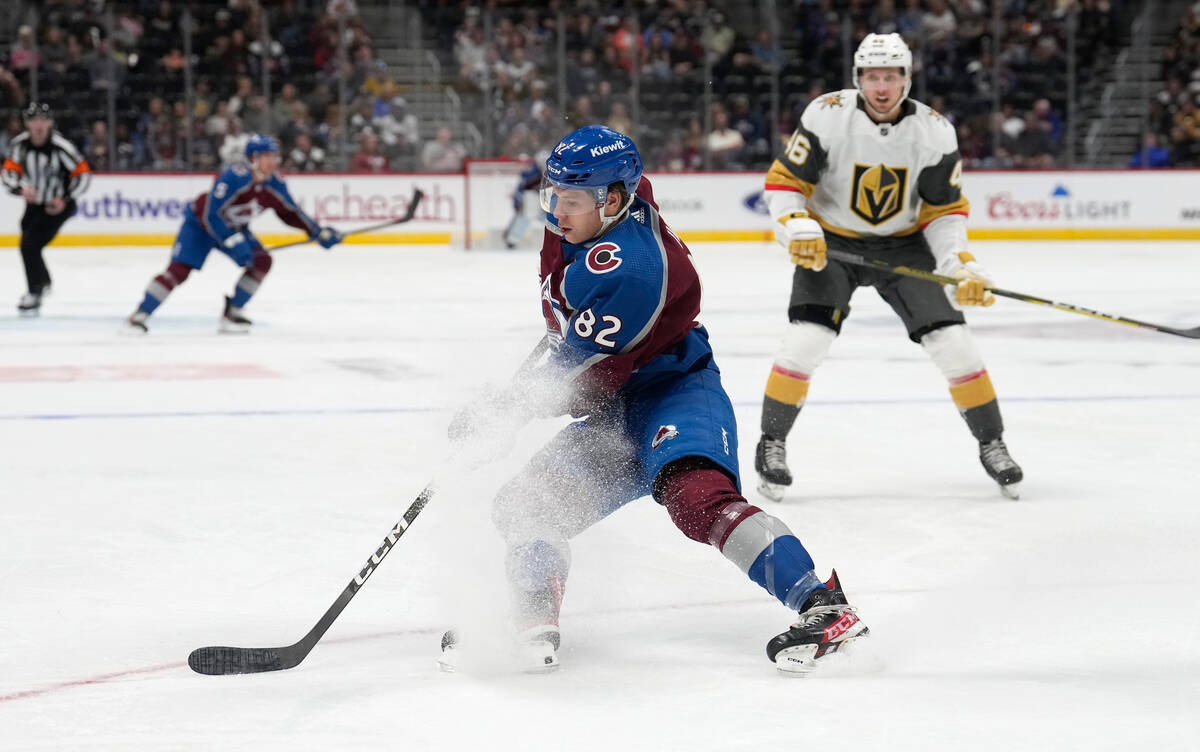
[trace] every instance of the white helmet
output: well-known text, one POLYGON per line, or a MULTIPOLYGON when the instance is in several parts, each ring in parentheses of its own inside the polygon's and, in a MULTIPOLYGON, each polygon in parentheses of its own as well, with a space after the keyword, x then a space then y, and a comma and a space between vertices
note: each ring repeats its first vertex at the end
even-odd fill
POLYGON ((854 54, 852 75, 854 87, 862 92, 859 81, 860 69, 895 67, 901 68, 906 80, 905 87, 900 99, 901 103, 907 98, 911 88, 913 60, 910 50, 899 33, 880 34, 870 33, 863 40, 854 54))

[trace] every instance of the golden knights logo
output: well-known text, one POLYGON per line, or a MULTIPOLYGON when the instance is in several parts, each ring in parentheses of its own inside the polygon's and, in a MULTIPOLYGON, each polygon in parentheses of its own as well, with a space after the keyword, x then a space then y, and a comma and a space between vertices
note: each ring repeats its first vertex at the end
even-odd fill
POLYGON ((870 224, 877 225, 887 221, 901 212, 905 205, 908 168, 880 165, 869 165, 855 164, 851 192, 851 208, 854 213, 870 224))
POLYGON ((829 107, 838 108, 844 106, 844 99, 842 93, 831 93, 820 98, 820 104, 822 109, 831 108, 829 107))

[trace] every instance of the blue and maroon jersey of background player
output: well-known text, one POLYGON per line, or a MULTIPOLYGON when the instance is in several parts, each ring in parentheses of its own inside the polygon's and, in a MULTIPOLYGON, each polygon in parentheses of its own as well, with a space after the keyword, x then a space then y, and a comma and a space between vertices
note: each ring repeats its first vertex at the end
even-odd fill
POLYGON ((207 233, 220 243, 235 233, 244 231, 251 220, 266 209, 273 209, 283 222, 304 232, 312 238, 321 229, 299 206, 291 196, 282 178, 276 173, 262 183, 254 183, 249 165, 242 163, 230 166, 220 173, 209 192, 199 195, 190 206, 191 212, 207 233))
POLYGON ((687 248, 660 217, 649 180, 642 178, 628 216, 595 241, 575 245, 547 230, 541 254, 542 306, 553 351, 551 363, 571 375, 576 387, 569 410, 579 416, 626 385, 635 369, 644 374, 659 369, 686 370, 699 359, 712 356, 705 337, 680 349, 688 363, 677 359, 655 363, 656 359, 679 344, 697 327, 702 287, 687 248))

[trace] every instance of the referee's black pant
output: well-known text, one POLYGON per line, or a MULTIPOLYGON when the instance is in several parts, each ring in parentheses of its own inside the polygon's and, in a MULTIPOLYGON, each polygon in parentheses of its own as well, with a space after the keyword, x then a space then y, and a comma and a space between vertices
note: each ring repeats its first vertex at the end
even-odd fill
POLYGON ((47 213, 44 206, 39 204, 28 204, 21 221, 22 234, 20 246, 29 292, 37 295, 51 284, 51 279, 43 257, 43 249, 57 234, 66 220, 75 213, 76 203, 68 200, 62 212, 54 215, 47 213))

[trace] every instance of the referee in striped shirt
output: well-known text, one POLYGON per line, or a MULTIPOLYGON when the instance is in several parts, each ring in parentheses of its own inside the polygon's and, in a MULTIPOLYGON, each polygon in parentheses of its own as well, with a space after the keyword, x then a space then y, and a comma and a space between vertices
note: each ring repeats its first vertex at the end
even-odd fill
POLYGON ((40 309, 42 297, 50 292, 51 279, 43 258, 43 249, 57 234, 65 221, 76 212, 76 199, 86 191, 91 181, 90 168, 76 147, 54 129, 52 113, 48 104, 33 102, 23 112, 26 131, 12 140, 0 174, 0 180, 9 192, 24 199, 27 205, 22 219, 20 248, 28 284, 28 292, 21 297, 17 307, 21 315, 36 316, 40 309))

